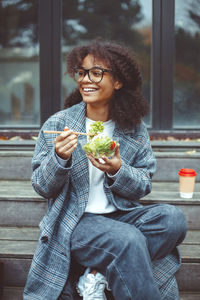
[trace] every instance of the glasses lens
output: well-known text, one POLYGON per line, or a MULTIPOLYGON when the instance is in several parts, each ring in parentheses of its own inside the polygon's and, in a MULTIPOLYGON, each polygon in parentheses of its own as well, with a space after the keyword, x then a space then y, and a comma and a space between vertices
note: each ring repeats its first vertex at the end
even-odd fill
POLYGON ((75 72, 74 76, 76 81, 80 82, 81 81, 82 81, 84 77, 86 72, 82 69, 76 69, 75 72))
POLYGON ((89 70, 89 74, 90 80, 96 83, 100 82, 102 80, 103 74, 103 70, 97 68, 93 68, 89 70))

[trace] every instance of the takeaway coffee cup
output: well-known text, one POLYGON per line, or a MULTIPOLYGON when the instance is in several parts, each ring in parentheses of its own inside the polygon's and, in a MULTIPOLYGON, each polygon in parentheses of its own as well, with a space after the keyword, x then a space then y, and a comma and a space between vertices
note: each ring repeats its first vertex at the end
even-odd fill
POLYGON ((194 186, 195 182, 196 174, 195 170, 191 169, 184 168, 186 169, 181 169, 178 174, 179 174, 179 179, 180 197, 183 198, 192 198, 193 196, 194 186))

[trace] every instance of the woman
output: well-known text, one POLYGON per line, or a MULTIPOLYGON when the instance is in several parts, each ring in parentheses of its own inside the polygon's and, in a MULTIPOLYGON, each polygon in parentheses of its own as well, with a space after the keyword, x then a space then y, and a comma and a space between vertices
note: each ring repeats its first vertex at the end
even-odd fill
POLYGON ((76 47, 69 54, 67 60, 67 71, 76 81, 79 88, 67 98, 66 109, 55 114, 46 121, 40 132, 34 153, 32 182, 36 192, 48 199, 49 209, 40 224, 41 234, 31 267, 24 292, 24 299, 68 299, 67 292, 71 256, 76 263, 87 269, 78 284, 78 289, 84 300, 105 299, 104 287, 110 289, 115 300, 138 300, 179 299, 174 275, 181 263, 176 248, 184 239, 186 231, 185 218, 180 210, 170 205, 155 205, 143 206, 137 201, 151 191, 151 180, 156 164, 145 125, 141 119, 148 111, 148 106, 142 95, 142 83, 137 61, 131 51, 118 44, 100 41, 95 41, 88 45, 76 47), (83 135, 79 136, 73 132, 88 132, 91 124, 96 121, 103 121, 105 135, 119 141, 114 156, 110 158, 104 157, 100 160, 84 153, 82 146, 88 139, 83 135), (45 130, 62 131, 68 129, 59 135, 53 134, 45 134, 45 130))

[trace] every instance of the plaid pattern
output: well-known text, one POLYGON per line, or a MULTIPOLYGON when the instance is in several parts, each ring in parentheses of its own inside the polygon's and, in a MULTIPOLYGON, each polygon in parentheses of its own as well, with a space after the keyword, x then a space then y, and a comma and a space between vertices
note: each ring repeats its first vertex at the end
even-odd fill
POLYGON ((180 268, 181 262, 180 254, 177 248, 175 248, 173 252, 166 257, 162 259, 154 261, 153 262, 152 264, 155 281, 159 288, 161 295, 161 299, 164 300, 179 300, 179 293, 175 275, 174 275, 178 270, 180 268))
MULTIPOLYGON (((31 266, 24 291, 24 300, 42 300, 46 299, 57 300, 67 280, 70 266, 70 236, 79 220, 84 212, 88 200, 89 186, 88 160, 81 146, 82 142, 86 141, 86 136, 79 136, 80 143, 73 153, 65 168, 58 163, 55 153, 54 146, 55 134, 44 134, 43 130, 55 130, 62 131, 66 126, 75 131, 81 131, 85 132, 85 105, 83 102, 68 109, 59 112, 50 117, 43 126, 40 132, 36 145, 32 162, 33 171, 32 178, 32 184, 36 192, 48 200, 48 210, 40 224, 41 233, 31 266)), ((117 208, 126 211, 134 209, 138 204, 137 200, 149 193, 151 190, 151 177, 155 170, 155 158, 152 151, 147 131, 143 122, 134 130, 123 130, 117 126, 115 127, 113 137, 119 141, 122 161, 122 165, 113 183, 105 174, 105 180, 104 185, 107 197, 117 208)), ((179 265, 178 260, 174 261, 167 260, 161 261, 155 268, 161 272, 157 271, 158 276, 156 280, 160 286, 164 278, 165 266, 172 264, 175 272, 179 265)))

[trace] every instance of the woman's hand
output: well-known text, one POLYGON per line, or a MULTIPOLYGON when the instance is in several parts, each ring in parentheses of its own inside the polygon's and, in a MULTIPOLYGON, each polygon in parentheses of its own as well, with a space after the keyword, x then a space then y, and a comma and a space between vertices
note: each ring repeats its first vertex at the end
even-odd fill
POLYGON ((108 173, 112 175, 116 174, 119 169, 120 169, 121 165, 121 159, 120 157, 119 144, 116 148, 114 156, 111 158, 110 159, 106 157, 102 157, 102 158, 104 162, 102 162, 98 159, 95 158, 91 155, 86 156, 90 159, 90 160, 92 164, 100 170, 104 172, 108 173))
POLYGON ((75 149, 77 146, 77 135, 73 134, 71 130, 68 130, 68 128, 65 128, 65 131, 58 136, 56 138, 54 142, 56 154, 63 159, 67 159, 66 160, 70 158, 72 153, 75 149))

